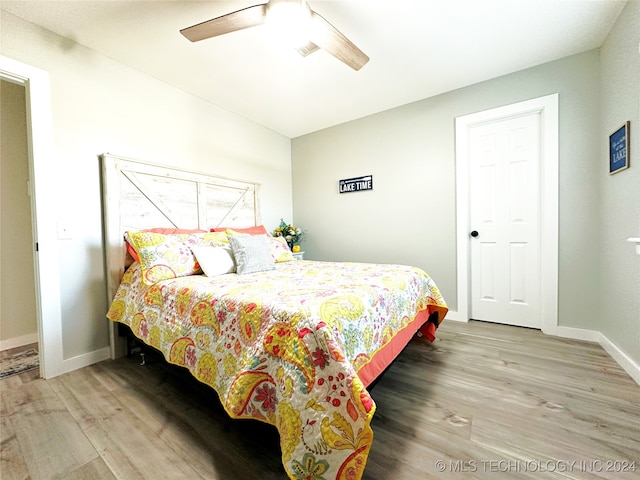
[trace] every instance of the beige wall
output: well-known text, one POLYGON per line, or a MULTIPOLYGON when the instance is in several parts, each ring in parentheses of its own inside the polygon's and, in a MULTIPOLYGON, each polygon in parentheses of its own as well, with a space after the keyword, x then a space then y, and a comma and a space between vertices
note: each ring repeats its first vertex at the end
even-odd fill
POLYGON ((21 337, 27 337, 33 341, 37 331, 31 214, 31 205, 28 193, 29 168, 26 115, 25 87, 0 80, 0 209, 2 213, 0 223, 0 342, 6 345, 17 346, 25 342, 14 343, 21 337))
POLYGON ((635 247, 625 240, 630 237, 640 237, 640 53, 640 2, 634 1, 627 4, 601 50, 602 116, 599 155, 601 162, 599 174, 601 204, 600 253, 601 289, 599 293, 601 306, 599 323, 601 331, 640 365, 640 257, 635 252, 635 247), (608 136, 626 121, 630 121, 630 168, 613 175, 608 175, 608 136))
POLYGON ((59 241, 63 357, 67 360, 106 348, 109 344, 106 314, 107 307, 102 235, 100 184, 98 155, 106 152, 125 157, 255 182, 261 184, 262 220, 268 227, 276 227, 281 217, 292 217, 290 140, 281 135, 114 61, 83 46, 23 20, 2 10, 0 20, 0 54, 48 72, 50 80, 53 146, 50 157, 59 175, 49 180, 56 185, 56 196, 49 200, 57 205, 59 213, 57 220, 71 229, 73 238, 59 241))

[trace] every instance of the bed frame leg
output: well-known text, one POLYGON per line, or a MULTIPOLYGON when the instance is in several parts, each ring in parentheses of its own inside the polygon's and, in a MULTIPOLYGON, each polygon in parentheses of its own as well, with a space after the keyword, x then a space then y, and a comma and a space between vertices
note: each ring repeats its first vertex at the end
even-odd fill
POLYGON ((141 361, 140 366, 145 366, 146 364, 145 358, 145 354, 144 352, 140 352, 141 361))

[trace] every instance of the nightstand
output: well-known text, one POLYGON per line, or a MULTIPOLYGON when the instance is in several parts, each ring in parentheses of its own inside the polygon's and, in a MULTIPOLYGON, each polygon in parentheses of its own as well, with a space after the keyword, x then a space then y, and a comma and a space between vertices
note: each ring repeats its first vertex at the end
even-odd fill
POLYGON ((301 252, 292 252, 293 257, 297 260, 303 260, 303 257, 305 252, 303 251, 301 252))

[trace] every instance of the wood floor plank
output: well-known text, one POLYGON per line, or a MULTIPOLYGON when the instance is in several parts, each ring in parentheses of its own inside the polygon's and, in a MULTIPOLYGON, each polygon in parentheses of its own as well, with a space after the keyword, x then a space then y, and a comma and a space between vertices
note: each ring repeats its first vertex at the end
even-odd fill
POLYGON ((6 411, 32 479, 50 478, 67 474, 97 457, 97 453, 64 405, 47 382, 40 380, 25 384, 18 388, 2 391, 3 398, 6 403, 6 411))
MULTIPOLYGON (((148 453, 144 454, 153 465, 143 465, 139 468, 134 466, 136 461, 127 457, 127 453, 142 450, 163 440, 169 446, 174 445, 184 455, 170 459, 171 468, 179 462, 178 458, 189 458, 189 468, 197 471, 206 478, 218 478, 218 474, 212 469, 202 467, 202 458, 202 452, 207 456, 209 452, 200 445, 188 441, 189 436, 188 429, 181 425, 173 425, 175 416, 171 409, 161 406, 167 401, 158 399, 175 396, 169 391, 155 390, 149 395, 149 376, 135 388, 131 382, 139 375, 144 375, 150 372, 128 362, 121 366, 127 374, 128 381, 123 380, 120 372, 116 375, 104 375, 104 370, 92 367, 54 379, 54 388, 76 420, 110 464, 114 471, 123 478, 148 478, 148 471, 155 472, 154 467, 159 466, 161 471, 168 475, 174 470, 165 466, 161 460, 148 453), (111 442, 114 428, 110 420, 115 416, 119 416, 114 422, 118 425, 126 425, 137 430, 147 432, 141 437, 127 438, 125 452, 120 451, 121 447, 111 442), (104 386, 109 384, 111 391, 104 386)), ((161 444, 158 448, 161 452, 166 446, 161 444)), ((173 407, 180 402, 173 402, 173 407)))
POLYGON ((121 403, 93 374, 93 367, 87 367, 52 379, 49 383, 83 431, 90 427, 103 421, 119 413, 123 408, 121 403))
POLYGON ((150 430, 138 418, 126 411, 122 412, 88 428, 86 434, 103 460, 118 479, 145 479, 198 478, 199 476, 190 465, 189 457, 180 457, 150 430))
MULTIPOLYGON (((262 478, 282 479, 283 473, 275 428, 255 422, 237 422, 229 418, 220 404, 214 391, 193 379, 187 371, 167 364, 149 354, 148 364, 142 367, 135 363, 135 359, 122 359, 115 362, 104 362, 86 369, 84 374, 67 374, 57 384, 56 389, 74 413, 75 418, 88 429, 87 435, 95 441, 95 432, 89 428, 110 418, 113 412, 129 415, 141 422, 151 435, 160 439, 182 458, 188 458, 191 468, 204 478, 245 479, 255 475, 251 462, 245 461, 249 457, 257 455, 264 457, 262 478), (267 453, 259 453, 255 449, 247 451, 245 445, 249 445, 260 437, 269 439, 267 453), (246 439, 228 442, 235 435, 244 435, 246 439), (99 395, 112 400, 96 399, 98 390, 99 395), (247 433, 242 425, 252 424, 247 433), (114 404, 103 409, 104 404, 110 402, 114 404), (75 386, 80 380, 84 386, 75 386), (90 374, 94 379, 82 377, 90 374)), ((117 468, 137 478, 137 474, 121 466, 117 468)))
POLYGON ((117 477, 112 472, 102 458, 97 458, 84 465, 64 476, 64 480, 117 480, 117 477))
POLYGON ((119 397, 126 400, 127 407, 161 438, 180 454, 190 458, 193 468, 205 478, 218 478, 219 472, 226 472, 222 478, 226 480, 249 478, 255 474, 252 463, 245 460, 253 456, 262 461, 261 479, 281 479, 284 473, 281 463, 277 432, 273 427, 253 421, 235 421, 228 416, 222 407, 215 392, 210 388, 198 382, 184 369, 152 361, 147 367, 131 366, 130 362, 125 368, 127 376, 138 379, 136 383, 141 386, 135 391, 128 390, 116 391, 119 397), (264 443, 255 441, 259 439, 266 440, 264 443))
POLYGON ((29 469, 23 456, 12 425, 7 414, 0 417, 0 477, 4 479, 23 480, 29 479, 29 469))
MULTIPOLYGON (((576 435, 572 432, 566 432, 561 429, 545 428, 538 423, 533 427, 519 418, 515 424, 504 425, 503 422, 496 421, 495 418, 479 418, 475 419, 473 441, 501 454, 508 453, 525 462, 538 462, 542 464, 559 460, 567 463, 574 462, 579 465, 585 462, 623 460, 627 458, 626 452, 619 452, 614 449, 608 448, 604 442, 595 442, 583 437, 577 446, 575 441, 576 435)), ((573 472, 566 472, 566 478, 592 479, 609 479, 613 478, 624 479, 636 478, 637 472, 622 472, 613 477, 610 472, 602 471, 591 471, 577 469, 573 472)))

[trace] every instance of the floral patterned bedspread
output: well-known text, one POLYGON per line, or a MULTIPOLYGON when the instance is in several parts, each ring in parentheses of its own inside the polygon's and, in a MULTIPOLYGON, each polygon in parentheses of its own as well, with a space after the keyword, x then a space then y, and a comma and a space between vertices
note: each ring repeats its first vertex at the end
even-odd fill
POLYGON ((370 422, 375 410, 375 404, 356 372, 400 332, 409 327, 419 312, 430 314, 437 312, 437 323, 445 317, 447 307, 436 285, 423 270, 407 266, 376 264, 294 261, 276 264, 276 270, 246 275, 229 274, 213 277, 197 275, 162 281, 150 286, 141 282, 140 266, 135 262, 125 273, 107 316, 111 320, 129 325, 136 336, 162 352, 169 362, 188 368, 196 378, 216 390, 226 411, 233 418, 253 418, 276 426, 280 434, 283 465, 290 479, 361 479, 373 437, 370 422))

